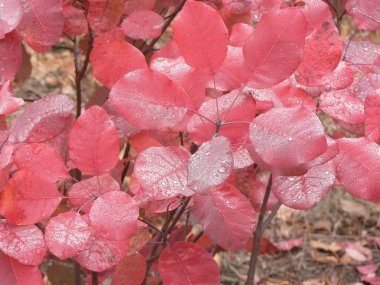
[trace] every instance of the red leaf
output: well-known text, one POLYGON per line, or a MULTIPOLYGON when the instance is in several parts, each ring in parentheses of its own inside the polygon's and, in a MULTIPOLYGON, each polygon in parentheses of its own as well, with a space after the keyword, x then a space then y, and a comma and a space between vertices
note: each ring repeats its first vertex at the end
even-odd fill
POLYGON ((44 283, 39 270, 37 266, 24 265, 13 259, 1 253, 0 254, 0 279, 3 284, 10 285, 31 285, 29 284, 38 285, 43 285, 44 283))
POLYGON ((127 254, 129 245, 129 241, 127 240, 116 241, 100 236, 99 232, 94 231, 90 238, 86 248, 78 253, 74 258, 78 263, 87 269, 93 271, 97 272, 101 272, 111 268, 121 261, 123 257, 127 254))
POLYGON ((13 97, 11 85, 11 81, 6 81, 3 86, 0 86, 0 115, 7 115, 12 113, 16 111, 24 104, 24 100, 20 98, 13 97))
POLYGON ((292 239, 285 241, 281 241, 275 244, 278 249, 278 250, 283 251, 290 251, 294 248, 297 247, 301 247, 304 241, 304 238, 302 237, 298 238, 292 239))
POLYGON ((335 25, 331 17, 318 25, 311 35, 307 38, 304 50, 304 55, 301 63, 298 67, 296 76, 303 77, 298 81, 308 86, 315 86, 318 81, 323 77, 333 72, 338 65, 342 56, 343 42, 335 25))
POLYGON ((18 25, 23 15, 23 10, 21 5, 20 0, 0 0, 0 39, 3 39, 5 35, 6 34, 14 30, 18 25))
POLYGON ((145 194, 156 200, 163 200, 181 195, 190 196, 194 194, 187 186, 187 165, 190 155, 187 151, 179 147, 150 147, 139 154, 136 160, 134 170, 134 175, 140 183, 145 194))
POLYGON ((36 143, 31 144, 25 144, 19 145, 16 149, 14 153, 14 161, 16 165, 19 170, 27 169, 42 177, 51 183, 55 183, 62 178, 68 176, 67 170, 64 163, 59 155, 51 146, 44 144, 36 143))
POLYGON ((167 246, 161 253, 159 261, 159 272, 165 285, 174 285, 180 283, 183 285, 201 284, 214 285, 220 284, 219 270, 218 266, 209 253, 197 245, 189 242, 178 242, 172 245, 167 246))
POLYGON ((253 159, 261 168, 283 175, 303 175, 307 170, 305 164, 317 157, 326 151, 327 144, 322 123, 314 113, 310 113, 305 107, 295 107, 293 108, 274 108, 254 119, 250 126, 250 137, 254 148, 252 153, 253 159))
POLYGON ((76 36, 86 34, 88 30, 88 26, 85 14, 85 10, 79 9, 69 4, 63 6, 64 26, 63 31, 66 35, 67 34, 71 36, 76 36))
POLYGON ((45 257, 46 253, 45 243, 44 238, 43 232, 35 225, 23 226, 16 226, 8 225, 5 220, 0 220, 0 250, 9 256, 15 259, 23 264, 36 266, 42 263, 45 257))
POLYGON ((187 128, 193 141, 198 144, 202 143, 209 140, 215 130, 215 123, 221 118, 224 123, 233 123, 223 125, 220 129, 219 134, 228 138, 233 144, 244 142, 248 136, 248 124, 244 122, 249 122, 255 117, 256 111, 256 105, 254 100, 248 96, 246 96, 244 90, 235 90, 216 99, 210 99, 205 101, 197 113, 209 119, 208 121, 196 114, 192 118, 189 122, 187 128), (233 122, 243 122, 239 124, 233 122))
POLYGON ((8 182, 4 191, 0 196, 0 212, 7 220, 10 224, 21 225, 35 224, 48 217, 53 213, 60 203, 62 198, 61 194, 57 190, 54 184, 50 183, 38 175, 25 169, 20 171, 16 172, 8 182))
MULTIPOLYGON (((126 0, 124 4, 124 14, 128 15, 136 11, 141 10, 150 10, 154 9, 156 2, 156 0, 126 0)), ((164 1, 159 1, 162 2, 164 1)))
MULTIPOLYGON (((244 175, 241 184, 240 191, 244 190, 246 191, 242 193, 248 193, 248 198, 251 202, 256 212, 259 212, 261 208, 270 176, 270 173, 267 171, 260 171, 256 176, 254 172, 250 176, 246 177, 256 181, 248 182, 243 180, 244 175), (248 184, 247 186, 243 184, 248 184)), ((266 209, 267 211, 271 211, 275 206, 277 204, 278 200, 271 190, 270 194, 266 209)), ((252 173, 252 170, 249 172, 252 173)))
POLYGON ((196 71, 186 64, 184 59, 181 55, 173 59, 161 57, 151 61, 150 65, 151 69, 155 70, 162 73, 182 87, 187 94, 188 98, 191 98, 189 107, 193 111, 198 110, 202 103, 205 97, 205 90, 208 78, 204 76, 200 76, 196 71))
POLYGON ((139 215, 138 208, 131 196, 121 191, 112 191, 101 195, 103 196, 98 197, 91 208, 89 215, 91 224, 101 237, 113 240, 126 240, 136 232, 137 226, 137 219, 139 215))
POLYGON ((146 261, 144 256, 139 253, 134 253, 123 258, 116 266, 115 271, 112 275, 112 285, 140 285, 143 281, 145 276, 146 270, 146 261))
POLYGON ((133 39, 153 39, 158 37, 161 35, 161 31, 164 23, 164 19, 158 14, 152 11, 148 10, 140 10, 134 12, 124 19, 122 23, 121 27, 124 33, 129 37, 133 39))
POLYGON ((85 249, 92 233, 91 229, 86 222, 82 219, 81 215, 72 211, 68 211, 60 214, 50 219, 45 229, 45 234, 46 244, 50 252, 61 259, 64 259, 72 257, 80 251, 85 249))
POLYGON ((88 21, 93 31, 97 34, 101 34, 106 32, 112 29, 118 24, 123 13, 124 7, 124 0, 89 0, 89 6, 87 16, 88 21))
POLYGON ((365 114, 365 134, 367 138, 374 141, 379 143, 380 141, 380 95, 378 94, 370 94, 370 95, 366 97, 365 102, 364 110, 365 114))
POLYGON ((264 15, 254 31, 249 37, 246 42, 243 49, 245 61, 249 68, 249 86, 257 88, 264 88, 273 86, 288 78, 294 72, 301 61, 305 42, 306 22, 301 10, 293 8, 286 8, 274 12, 270 12, 264 15), (270 36, 267 34, 270 30, 270 36))
POLYGON ((210 189, 207 195, 194 195, 194 205, 191 209, 191 213, 196 217, 204 229, 206 235, 215 241, 220 246, 227 250, 238 250, 244 247, 251 236, 256 223, 256 215, 252 206, 248 199, 233 186, 229 184, 224 184, 220 186, 210 189))
POLYGON ((101 38, 96 40, 90 56, 90 61, 93 67, 93 74, 95 78, 110 88, 121 78, 127 73, 134 70, 147 67, 144 55, 136 48, 130 44, 122 40, 115 40, 110 42, 104 41, 101 38))
POLYGON ((359 138, 357 139, 341 139, 337 140, 339 151, 338 155, 335 157, 334 162, 336 166, 337 178, 350 194, 361 199, 380 201, 380 193, 378 190, 378 185, 380 185, 380 178, 379 174, 380 170, 380 146, 363 138, 359 138))
POLYGON ((251 9, 252 1, 253 0, 237 0, 239 1, 233 0, 222 0, 223 7, 224 7, 232 13, 235 14, 240 14, 249 13, 251 9))
POLYGON ((44 97, 41 99, 32 103, 25 109, 24 113, 16 117, 11 128, 10 127, 9 141, 13 143, 30 142, 43 142, 52 139, 62 132, 71 122, 73 116, 71 112, 74 106, 74 103, 68 96, 59 94, 60 95, 53 95, 44 97))
POLYGON ((92 177, 74 184, 68 191, 68 196, 70 203, 82 211, 89 212, 92 206, 94 200, 98 197, 108 192, 113 191, 120 191, 120 186, 117 181, 108 174, 103 174, 105 175, 92 177))
POLYGON ((74 124, 70 135, 69 144, 70 157, 75 165, 83 172, 89 175, 99 175, 111 171, 117 163, 120 150, 119 140, 117 131, 112 121, 101 107, 94 106, 90 108, 81 116, 77 120, 74 124))
POLYGON ((364 112, 364 105, 363 101, 352 96, 351 95, 349 90, 345 89, 343 90, 339 90, 328 92, 323 93, 320 97, 319 107, 323 111, 338 122, 341 126, 351 132, 359 134, 363 134, 363 124, 365 119, 364 112))
POLYGON ((12 80, 17 71, 20 66, 22 61, 22 57, 21 40, 17 32, 13 30, 13 32, 6 34, 5 38, 0 39, 0 52, 3 56, 0 59, 0 85, 4 85, 7 81, 12 80))
POLYGON ((160 129, 168 127, 174 127, 182 121, 186 114, 190 100, 184 90, 174 82, 164 75, 156 71, 145 69, 140 69, 127 74, 116 83, 113 87, 110 94, 110 99, 121 115, 130 123, 134 126, 143 129, 160 129), (134 110, 132 113, 130 110, 134 110))
POLYGON ((173 37, 177 45, 187 64, 202 71, 210 74, 214 74, 222 64, 227 54, 228 31, 218 11, 203 3, 195 1, 187 1, 182 10, 178 15, 173 22, 173 37))
POLYGON ((312 167, 304 176, 287 176, 273 175, 273 184, 272 188, 274 193, 278 200, 286 206, 294 209, 305 210, 312 208, 328 194, 335 181, 335 169, 333 163, 330 161, 325 164, 312 167))
POLYGON ((238 23, 234 25, 233 25, 229 39, 230 44, 233 46, 239 47, 243 47, 250 34, 252 33, 254 29, 251 25, 243 23, 238 23))
POLYGON ((354 21, 357 28, 367 30, 375 30, 380 29, 380 8, 379 4, 377 0, 348 0, 346 6, 347 12, 352 16, 354 21))
POLYGON ((18 28, 22 36, 33 49, 39 52, 45 51, 59 41, 64 25, 64 20, 60 3, 58 0, 22 0, 24 14, 18 28))
POLYGON ((380 45, 372 43, 371 41, 365 40, 359 40, 355 41, 349 41, 346 46, 344 57, 345 61, 350 65, 354 67, 364 71, 368 71, 372 70, 374 61, 380 56, 380 45))
POLYGON ((212 137, 212 140, 203 143, 196 152, 192 155, 188 164, 188 185, 194 192, 199 193, 205 192, 215 186, 221 185, 230 176, 233 166, 233 160, 231 144, 228 139, 222 136, 212 137))

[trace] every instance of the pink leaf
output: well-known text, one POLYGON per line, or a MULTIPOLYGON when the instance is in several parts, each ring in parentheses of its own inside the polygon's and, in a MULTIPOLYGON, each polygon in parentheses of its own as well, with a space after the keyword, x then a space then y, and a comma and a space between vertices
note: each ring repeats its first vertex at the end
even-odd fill
POLYGON ((85 14, 85 10, 79 9, 69 4, 66 5, 63 5, 63 9, 64 23, 63 32, 71 36, 76 36, 86 34, 88 30, 88 26, 85 14))
POLYGON ((74 103, 68 96, 59 94, 60 95, 53 95, 44 97, 41 99, 32 103, 25 109, 24 113, 16 117, 11 128, 10 127, 9 141, 13 143, 28 142, 43 142, 52 139, 63 131, 71 121, 73 117, 71 111, 74 107, 74 103))
POLYGON ((0 38, 1 40, 4 36, 4 35, 14 30, 18 25, 23 15, 23 10, 21 5, 20 0, 0 0, 0 38))
POLYGON ((303 107, 294 107, 292 108, 274 108, 254 119, 250 126, 250 138, 254 148, 251 154, 254 160, 261 168, 269 170, 282 175, 302 175, 307 171, 306 164, 326 151, 327 147, 323 126, 316 115, 303 107))
POLYGON ((116 266, 115 271, 112 275, 112 285, 140 285, 143 281, 145 276, 146 270, 146 260, 144 256, 139 253, 134 253, 123 258, 116 266))
POLYGON ((117 263, 121 261, 123 257, 127 254, 129 246, 129 240, 123 240, 117 241, 100 236, 99 232, 94 231, 90 238, 86 248, 75 255, 74 259, 81 265, 85 268, 89 270, 97 272, 101 272, 114 267, 117 263))
POLYGON ((112 29, 118 24, 123 13, 124 7, 124 0, 89 0, 89 5, 88 10, 87 17, 89 24, 95 33, 96 34, 101 34, 106 32, 112 29))
POLYGON ((0 196, 0 212, 7 220, 10 224, 19 225, 25 225, 37 223, 44 219, 48 218, 56 209, 61 202, 62 196, 54 185, 38 175, 26 170, 22 170, 15 173, 9 181, 0 196))
POLYGON ((365 119, 364 112, 364 106, 363 101, 352 96, 351 95, 349 90, 345 89, 343 90, 338 90, 324 93, 320 96, 320 100, 319 107, 323 111, 338 122, 341 126, 349 131, 360 134, 364 133, 363 132, 363 124, 365 119))
POLYGON ((335 181, 335 169, 332 162, 328 162, 325 164, 312 167, 304 176, 287 176, 273 175, 273 191, 278 200, 286 206, 294 209, 305 210, 312 208, 328 194, 335 181))
POLYGON ((187 242, 178 242, 173 245, 167 246, 161 253, 159 261, 159 271, 164 283, 168 285, 174 285, 180 283, 183 285, 201 284, 214 285, 220 284, 219 267, 213 259, 211 255, 202 248, 195 244, 187 242))
POLYGON ((256 222, 256 215, 252 206, 248 199, 233 186, 229 184, 224 184, 218 187, 211 188, 206 195, 199 194, 194 196, 194 205, 190 211, 198 220, 204 229, 206 235, 215 241, 220 246, 227 250, 238 250, 244 247, 251 236, 256 222))
POLYGON ((113 240, 126 240, 135 233, 137 226, 137 220, 139 213, 138 208, 133 199, 127 193, 120 191, 111 191, 97 198, 90 210, 89 216, 91 224, 100 236, 113 240))
POLYGON ((344 56, 345 61, 350 65, 351 65, 357 69, 367 71, 373 69, 373 64, 380 54, 380 45, 375 44, 368 40, 359 40, 355 41, 350 41, 346 44, 346 48, 344 56))
POLYGON ((3 284, 10 285, 31 285, 29 284, 38 285, 43 285, 44 283, 40 272, 37 266, 24 265, 12 258, 0 253, 0 279, 3 284))
POLYGON ((254 31, 249 37, 246 42, 243 50, 246 63, 249 67, 249 86, 257 88, 264 88, 273 86, 288 78, 294 72, 301 61, 305 42, 306 22, 301 10, 293 8, 286 8, 274 12, 270 12, 264 15, 254 31))
POLYGON ((116 40, 109 42, 100 40, 96 40, 94 46, 94 48, 91 53, 90 60, 93 67, 93 74, 95 78, 110 88, 121 78, 127 73, 134 70, 147 67, 144 55, 136 48, 130 44, 122 40, 116 40))
POLYGON ((149 10, 140 10, 134 12, 124 19, 122 23, 121 27, 124 33, 129 37, 133 39, 154 39, 160 36, 161 32, 164 22, 164 20, 161 15, 149 10))
POLYGON ((240 14, 249 13, 251 9, 252 1, 253 0, 237 0, 239 1, 233 0, 222 0, 223 7, 224 7, 232 13, 235 14, 240 14))
POLYGON ((303 59, 300 65, 298 66, 296 76, 301 77, 300 82, 308 86, 315 86, 317 82, 321 80, 321 78, 333 72, 338 65, 342 56, 343 42, 335 25, 331 17, 318 25, 310 36, 306 40, 303 59))
POLYGON ((215 124, 221 117, 224 123, 227 123, 220 128, 219 134, 228 138, 233 143, 242 143, 248 138, 248 124, 244 122, 249 122, 256 116, 256 106, 255 102, 248 94, 246 95, 244 90, 239 89, 231 92, 216 99, 210 99, 205 101, 197 113, 209 119, 208 121, 196 114, 192 117, 187 126, 189 132, 193 141, 198 144, 202 143, 209 140, 215 130, 215 124), (216 107, 218 103, 218 108, 216 107))
POLYGON ((190 153, 179 147, 150 147, 139 154, 135 162, 134 175, 140 183, 144 192, 149 196, 156 200, 163 200, 181 195, 190 196, 195 193, 187 187, 187 163, 190 157, 190 153))
POLYGON ((70 203, 82 211, 89 212, 94 200, 98 197, 108 192, 113 191, 120 191, 120 186, 117 181, 108 174, 103 174, 105 175, 92 177, 74 184, 70 189, 69 187, 68 195, 70 203))
POLYGON ((374 141, 379 143, 380 141, 380 94, 371 94, 366 97, 365 102, 364 110, 365 114, 365 134, 367 138, 374 141))
POLYGON ((380 8, 379 3, 375 0, 348 0, 346 6, 347 11, 353 18, 357 28, 367 30, 375 30, 380 29, 380 8))
POLYGON ((3 86, 0 87, 0 115, 7 115, 12 113, 16 111, 24 104, 24 100, 20 98, 13 97, 12 91, 11 88, 11 81, 6 81, 3 86))
POLYGON ((4 220, 0 220, 0 250, 9 256, 16 259, 18 261, 23 264, 36 266, 42 263, 45 257, 46 253, 45 243, 44 238, 43 232, 35 225, 23 226, 14 226, 7 224, 4 220))
POLYGON ((249 36, 253 31, 253 30, 252 26, 244 23, 235 23, 237 24, 233 25, 231 33, 229 39, 230 44, 233 46, 239 47, 243 47, 245 42, 249 36))
POLYGON ((222 184, 230 176, 233 166, 233 160, 231 144, 227 138, 222 136, 212 137, 212 140, 203 143, 196 152, 192 155, 188 164, 188 187, 197 193, 205 192, 211 188, 222 184))
POLYGON ((291 239, 287 241, 281 241, 277 243, 276 242, 276 246, 279 250, 284 251, 289 251, 296 247, 298 247, 302 246, 303 242, 304 242, 304 238, 303 237, 299 238, 291 239))
POLYGON ((21 64, 22 60, 22 56, 21 41, 20 37, 16 31, 12 31, 14 32, 9 33, 2 39, 0 39, 0 54, 4 55, 0 59, 0 85, 4 85, 7 81, 12 80, 17 71, 21 64))
POLYGON ((187 64, 209 74, 214 74, 222 64, 227 54, 228 31, 218 11, 203 3, 195 1, 187 1, 182 10, 173 22, 173 37, 177 45, 187 64))
POLYGON ((23 8, 24 14, 18 28, 22 36, 33 49, 39 52, 45 51, 59 41, 64 25, 64 20, 60 3, 58 0, 23 0, 21 1, 23 8))
POLYGON ((169 127, 174 127, 182 121, 187 112, 187 107, 190 103, 190 99, 181 87, 164 75, 156 71, 145 69, 140 69, 127 74, 118 81, 113 87, 109 95, 110 99, 121 115, 131 124, 136 127, 143 129, 159 129, 169 127), (132 113, 130 110, 134 110, 132 113))
POLYGON ((379 174, 380 170, 380 146, 363 138, 359 138, 357 139, 341 139, 337 140, 339 150, 339 154, 335 157, 334 162, 336 166, 337 178, 350 194, 361 199, 380 201, 380 193, 378 190, 378 186, 380 182, 380 178, 379 174))
POLYGON ((45 229, 45 234, 46 244, 50 252, 61 259, 64 259, 72 257, 80 251, 85 249, 89 241, 92 231, 86 222, 82 219, 81 215, 72 211, 68 211, 60 214, 50 219, 45 229))
POLYGON ((75 123, 72 129, 69 141, 69 145, 70 157, 76 166, 85 173, 91 175, 99 175, 111 171, 117 163, 120 150, 118 135, 117 131, 112 121, 101 107, 93 106, 86 111, 75 123))
POLYGON ((62 178, 68 176, 67 170, 64 163, 59 155, 51 146, 44 144, 36 143, 31 144, 25 144, 19 145, 16 149, 14 153, 14 161, 16 165, 19 170, 23 169, 27 169, 34 172, 38 175, 40 175, 48 181, 52 183, 56 182, 62 178))

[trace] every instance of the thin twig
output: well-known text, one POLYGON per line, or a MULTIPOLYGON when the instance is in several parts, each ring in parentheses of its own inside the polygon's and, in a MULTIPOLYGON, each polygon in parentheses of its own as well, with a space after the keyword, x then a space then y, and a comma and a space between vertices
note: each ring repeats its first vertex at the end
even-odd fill
POLYGON ((160 230, 152 224, 144 219, 139 217, 138 220, 144 223, 159 233, 161 233, 161 230, 160 230))
POLYGON ((261 238, 265 228, 263 228, 264 223, 264 219, 265 213, 269 199, 270 194, 272 186, 272 174, 271 174, 268 182, 263 200, 261 207, 258 221, 257 226, 254 232, 253 233, 253 241, 250 261, 247 280, 246 285, 253 285, 254 283, 254 279, 256 267, 258 256, 261 238))

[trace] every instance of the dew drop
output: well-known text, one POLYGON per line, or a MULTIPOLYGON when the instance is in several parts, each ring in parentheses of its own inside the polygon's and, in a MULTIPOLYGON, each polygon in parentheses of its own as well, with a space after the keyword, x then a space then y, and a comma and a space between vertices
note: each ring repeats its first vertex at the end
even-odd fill
POLYGON ((164 186, 166 186, 166 183, 163 181, 161 181, 161 185, 164 186))
POLYGON ((288 141, 290 142, 294 140, 293 139, 292 137, 288 137, 288 141))
POLYGON ((289 177, 288 180, 290 181, 294 181, 296 179, 293 177, 289 177))
POLYGON ((207 156, 211 155, 210 154, 210 151, 206 151, 205 154, 207 156))
POLYGON ((223 167, 220 167, 218 171, 221 173, 225 173, 226 172, 226 168, 222 166, 223 167))

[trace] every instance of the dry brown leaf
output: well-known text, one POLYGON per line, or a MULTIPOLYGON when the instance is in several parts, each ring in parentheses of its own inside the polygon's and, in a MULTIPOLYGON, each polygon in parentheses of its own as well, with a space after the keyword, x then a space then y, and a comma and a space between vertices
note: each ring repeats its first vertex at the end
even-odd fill
POLYGON ((312 240, 310 242, 311 247, 315 248, 313 249, 323 250, 329 252, 335 253, 343 249, 342 248, 338 243, 334 242, 328 244, 320 241, 312 240))

